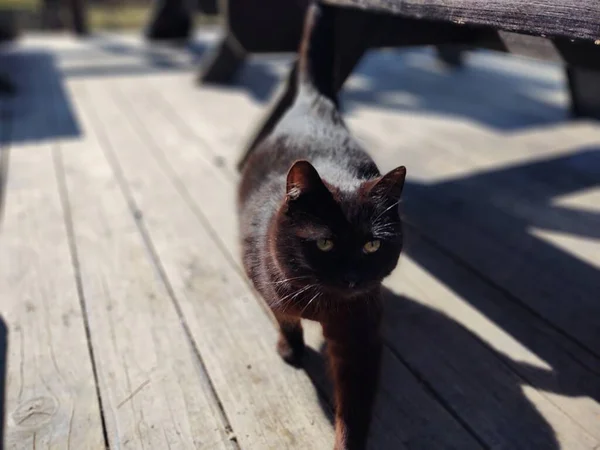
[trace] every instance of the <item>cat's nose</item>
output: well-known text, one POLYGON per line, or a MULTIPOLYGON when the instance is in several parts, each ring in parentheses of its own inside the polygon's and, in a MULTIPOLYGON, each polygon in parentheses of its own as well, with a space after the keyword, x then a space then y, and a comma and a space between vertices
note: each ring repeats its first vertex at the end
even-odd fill
POLYGON ((343 277, 344 281, 348 286, 348 287, 352 288, 356 287, 359 283, 359 277, 357 273, 353 272, 349 272, 343 277))

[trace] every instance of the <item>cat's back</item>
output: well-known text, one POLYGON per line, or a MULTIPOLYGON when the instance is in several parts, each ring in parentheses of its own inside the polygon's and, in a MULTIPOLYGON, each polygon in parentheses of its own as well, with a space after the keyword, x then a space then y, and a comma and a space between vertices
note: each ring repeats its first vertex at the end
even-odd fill
POLYGON ((245 203, 258 192, 263 194, 278 191, 283 197, 286 174, 293 163, 298 160, 307 160, 316 168, 326 181, 335 186, 342 188, 359 181, 378 176, 379 172, 373 161, 349 132, 334 105, 325 98, 319 103, 302 101, 300 98, 285 115, 269 136, 252 154, 243 169, 239 195, 240 205, 245 203))

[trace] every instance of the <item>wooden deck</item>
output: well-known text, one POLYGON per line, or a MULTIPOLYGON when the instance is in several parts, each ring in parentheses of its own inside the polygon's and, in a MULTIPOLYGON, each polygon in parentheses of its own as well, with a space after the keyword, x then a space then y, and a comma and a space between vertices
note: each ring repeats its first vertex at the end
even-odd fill
MULTIPOLYGON (((276 332, 271 319, 242 276, 239 265, 235 210, 235 162, 243 143, 287 67, 286 57, 254 60, 231 88, 194 87, 196 53, 213 42, 214 35, 200 35, 194 51, 147 48, 134 37, 106 35, 79 42, 66 37, 33 36, 0 54, 0 69, 11 72, 20 90, 14 99, 2 99, 1 150, 2 224, 0 239, 0 312, 9 325, 6 449, 327 449, 332 447, 331 407, 318 326, 307 324, 308 356, 305 371, 285 366, 274 351, 276 332)), ((400 266, 387 281, 384 364, 370 447, 377 450, 428 449, 600 449, 600 123, 568 121, 564 80, 560 67, 484 53, 472 54, 466 69, 453 73, 438 65, 427 50, 401 52, 389 50, 370 54, 350 81, 344 97, 349 125, 385 170, 404 163, 410 171, 404 206, 409 238, 400 266)))

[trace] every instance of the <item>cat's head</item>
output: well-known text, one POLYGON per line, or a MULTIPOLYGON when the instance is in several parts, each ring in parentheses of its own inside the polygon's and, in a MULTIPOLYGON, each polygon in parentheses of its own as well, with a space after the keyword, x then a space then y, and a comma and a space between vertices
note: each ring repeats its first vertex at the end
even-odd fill
POLYGON ((397 265, 403 242, 402 229, 398 206, 406 174, 405 167, 399 167, 380 177, 365 181, 352 192, 342 191, 333 187, 323 180, 315 168, 308 161, 296 161, 288 172, 285 199, 278 213, 271 235, 276 262, 286 279, 299 280, 299 284, 316 284, 319 289, 343 296, 351 297, 375 288, 397 265))

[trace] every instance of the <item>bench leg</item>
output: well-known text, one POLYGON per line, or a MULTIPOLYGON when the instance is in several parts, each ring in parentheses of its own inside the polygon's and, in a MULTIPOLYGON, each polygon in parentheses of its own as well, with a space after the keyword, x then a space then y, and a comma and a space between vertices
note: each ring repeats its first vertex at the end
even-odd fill
POLYGON ((85 36, 89 34, 89 29, 87 13, 87 0, 69 0, 70 9, 71 17, 71 26, 74 33, 78 36, 85 36))
POLYGON ((583 118, 591 118, 600 120, 600 71, 593 70, 570 66, 567 69, 567 76, 571 99, 571 111, 574 117, 583 118))
POLYGON ((60 30, 64 24, 61 15, 61 6, 60 1, 54 0, 45 0, 42 2, 41 15, 42 26, 44 30, 60 30))
POLYGON ((198 83, 207 83, 224 84, 231 81, 246 58, 246 53, 231 34, 227 33, 222 39, 220 43, 206 56, 202 64, 198 79, 198 83))
POLYGON ((448 66, 452 68, 461 68, 464 64, 464 50, 459 47, 453 46, 441 45, 436 46, 436 51, 438 59, 448 66))
POLYGON ((154 0, 150 20, 146 26, 145 35, 148 40, 187 40, 191 34, 193 23, 192 16, 192 12, 186 0, 154 0))

